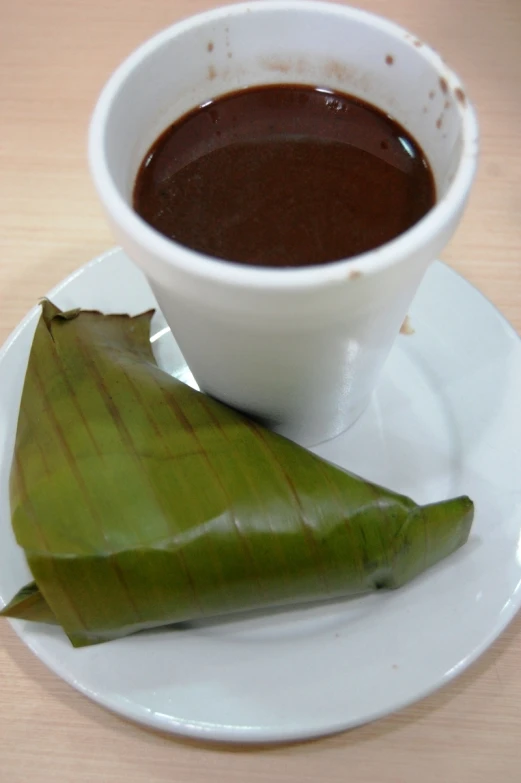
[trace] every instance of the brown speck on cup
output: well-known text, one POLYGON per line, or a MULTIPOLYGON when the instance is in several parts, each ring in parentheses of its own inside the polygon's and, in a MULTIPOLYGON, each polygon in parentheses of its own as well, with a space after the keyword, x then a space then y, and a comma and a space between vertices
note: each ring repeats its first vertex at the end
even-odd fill
POLYGON ((454 93, 457 100, 463 105, 466 103, 466 97, 462 89, 458 87, 458 88, 455 89, 454 93))

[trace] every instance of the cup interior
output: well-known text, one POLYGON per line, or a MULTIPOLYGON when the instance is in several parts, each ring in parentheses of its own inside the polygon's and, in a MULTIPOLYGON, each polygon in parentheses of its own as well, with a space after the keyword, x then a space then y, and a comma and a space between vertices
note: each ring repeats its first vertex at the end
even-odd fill
POLYGON ((463 88, 434 51, 405 31, 378 17, 347 7, 311 2, 266 2, 234 6, 194 17, 171 27, 142 46, 121 66, 107 86, 97 109, 104 112, 103 147, 108 173, 120 196, 130 206, 136 173, 149 147, 163 130, 189 110, 217 96, 251 86, 266 84, 307 84, 345 92, 372 103, 398 121, 421 145, 433 170, 438 201, 450 190, 470 139, 466 120, 467 100, 463 88))

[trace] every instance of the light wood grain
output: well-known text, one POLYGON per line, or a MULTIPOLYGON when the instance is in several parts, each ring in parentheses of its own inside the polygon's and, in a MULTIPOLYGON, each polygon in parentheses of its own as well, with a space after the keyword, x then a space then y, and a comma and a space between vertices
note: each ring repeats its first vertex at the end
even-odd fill
MULTIPOLYGON (((305 783, 319 781, 361 783, 518 782, 521 778, 521 621, 519 617, 486 655, 452 685, 396 716, 330 739, 285 748, 245 750, 202 747, 148 732, 118 719, 79 695, 47 670, 16 637, 6 622, 0 624, 0 782, 5 783, 41 783, 45 781, 156 782, 200 783, 205 781, 305 783)), ((0 343, 40 296, 76 267, 113 244, 87 172, 85 145, 88 120, 97 95, 113 67, 143 39, 178 18, 214 5, 204 0, 0 0, 0 343)), ((478 109, 482 133, 482 156, 478 180, 465 217, 444 258, 489 297, 521 332, 521 148, 518 140, 521 126, 521 4, 516 0, 369 0, 357 4, 395 19, 435 46, 462 77, 478 109)))

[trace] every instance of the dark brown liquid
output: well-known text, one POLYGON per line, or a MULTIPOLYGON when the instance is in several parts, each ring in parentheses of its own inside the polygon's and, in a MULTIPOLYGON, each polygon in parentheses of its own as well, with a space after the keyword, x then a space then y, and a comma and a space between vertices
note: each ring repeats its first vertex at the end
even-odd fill
POLYGON ((197 251, 228 261, 265 266, 306 266, 330 262, 366 252, 398 236, 419 221, 436 201, 433 176, 421 148, 401 126, 376 108, 350 96, 306 86, 285 85, 253 88, 220 97, 188 113, 165 131, 149 150, 137 175, 134 192, 134 209, 159 232, 197 251))

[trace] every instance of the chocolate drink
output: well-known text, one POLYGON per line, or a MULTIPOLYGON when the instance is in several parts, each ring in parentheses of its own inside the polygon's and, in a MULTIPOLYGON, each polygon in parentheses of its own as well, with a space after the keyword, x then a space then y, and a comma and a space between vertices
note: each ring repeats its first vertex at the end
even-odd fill
POLYGON ((327 263, 364 253, 393 239, 418 222, 435 203, 435 187, 431 169, 418 143, 395 121, 376 108, 352 96, 308 86, 290 85, 270 85, 243 90, 214 99, 181 117, 160 136, 147 153, 136 178, 133 198, 135 211, 159 232, 194 250, 227 261, 270 267, 297 267, 327 263))

